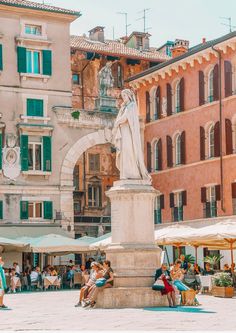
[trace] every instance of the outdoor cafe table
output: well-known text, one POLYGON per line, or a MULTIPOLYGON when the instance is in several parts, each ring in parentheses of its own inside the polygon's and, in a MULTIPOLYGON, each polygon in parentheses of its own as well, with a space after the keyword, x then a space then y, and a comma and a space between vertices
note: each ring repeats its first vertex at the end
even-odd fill
POLYGON ((19 277, 15 276, 12 277, 12 283, 13 281, 12 286, 16 287, 13 289, 17 288, 21 288, 21 282, 19 277))
POLYGON ((58 276, 45 276, 43 280, 44 284, 44 288, 46 289, 50 286, 53 286, 60 287, 60 282, 58 276))

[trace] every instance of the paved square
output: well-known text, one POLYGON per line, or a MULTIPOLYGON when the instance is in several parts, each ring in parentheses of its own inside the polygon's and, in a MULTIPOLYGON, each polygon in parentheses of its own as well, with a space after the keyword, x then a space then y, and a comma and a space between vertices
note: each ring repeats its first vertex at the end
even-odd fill
POLYGON ((197 307, 183 307, 176 309, 163 308, 141 309, 110 309, 112 310, 75 308, 74 305, 78 299, 79 291, 71 290, 73 291, 60 291, 27 293, 6 295, 5 302, 12 310, 0 310, 0 330, 37 330, 41 329, 46 330, 197 330, 236 330, 236 298, 228 299, 216 298, 212 296, 202 295, 198 297, 203 306, 197 307))

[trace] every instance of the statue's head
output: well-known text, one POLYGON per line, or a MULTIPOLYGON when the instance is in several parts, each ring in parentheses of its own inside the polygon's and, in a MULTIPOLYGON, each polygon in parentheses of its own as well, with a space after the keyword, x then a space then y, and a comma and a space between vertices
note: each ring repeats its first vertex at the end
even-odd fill
POLYGON ((112 61, 108 61, 106 64, 107 67, 111 68, 112 64, 112 61))
POLYGON ((135 96, 132 90, 128 89, 124 89, 123 91, 122 89, 121 96, 125 103, 126 102, 131 102, 131 101, 135 102, 135 96))

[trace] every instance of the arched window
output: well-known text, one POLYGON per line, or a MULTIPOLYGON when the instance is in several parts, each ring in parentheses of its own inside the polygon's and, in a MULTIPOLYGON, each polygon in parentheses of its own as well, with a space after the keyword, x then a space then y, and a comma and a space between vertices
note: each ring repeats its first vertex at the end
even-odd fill
POLYGON ((161 94, 160 85, 156 90, 155 96, 154 99, 154 120, 160 119, 161 117, 161 94))
POLYGON ((175 145, 175 164, 177 165, 181 164, 181 135, 179 135, 181 134, 177 135, 175 145))
POLYGON ((215 133, 214 129, 214 125, 211 125, 208 132, 208 136, 209 140, 208 143, 208 152, 209 158, 214 157, 215 153, 215 149, 214 134, 215 133))
POLYGON ((176 86, 175 101, 175 112, 178 113, 181 111, 180 108, 180 82, 178 82, 176 86))
POLYGON ((155 141, 152 147, 152 153, 153 151, 152 157, 153 155, 152 164, 152 170, 157 171, 163 170, 162 169, 162 140, 160 139, 155 141))
POLYGON ((214 99, 214 69, 212 69, 209 74, 208 79, 208 102, 212 102, 214 99))
POLYGON ((154 145, 154 170, 157 171, 159 170, 159 152, 158 145, 158 141, 156 141, 154 145))

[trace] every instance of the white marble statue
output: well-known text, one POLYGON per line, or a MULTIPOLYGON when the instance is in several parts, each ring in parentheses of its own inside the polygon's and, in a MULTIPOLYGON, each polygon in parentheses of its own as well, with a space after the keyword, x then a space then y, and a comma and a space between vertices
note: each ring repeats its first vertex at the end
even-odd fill
POLYGON ((99 71, 98 76, 99 80, 99 84, 100 96, 108 96, 107 93, 108 89, 112 88, 114 84, 114 79, 112 75, 112 69, 111 71, 112 62, 107 62, 105 66, 99 71))
POLYGON ((151 177, 148 173, 144 163, 143 150, 142 152, 140 129, 138 110, 136 101, 134 93, 129 89, 124 89, 121 94, 123 101, 114 125, 113 134, 113 142, 117 150, 116 155, 116 165, 120 172, 120 179, 125 179, 146 180, 151 181, 151 177))

